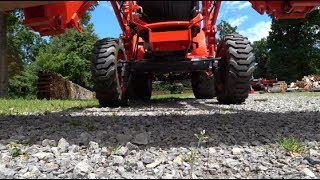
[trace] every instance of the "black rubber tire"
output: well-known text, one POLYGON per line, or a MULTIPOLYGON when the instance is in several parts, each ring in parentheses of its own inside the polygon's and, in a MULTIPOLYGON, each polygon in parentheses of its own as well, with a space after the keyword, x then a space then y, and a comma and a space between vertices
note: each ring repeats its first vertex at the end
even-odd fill
POLYGON ((211 75, 209 76, 203 71, 199 72, 193 72, 191 75, 191 83, 193 91, 195 98, 200 99, 211 99, 215 97, 215 84, 214 75, 211 75))
POLYGON ((146 101, 151 99, 152 91, 152 80, 148 74, 135 74, 137 75, 133 75, 130 81, 131 96, 130 94, 131 99, 136 100, 141 100, 146 101))
POLYGON ((250 86, 250 82, 253 76, 253 72, 255 68, 255 64, 254 62, 255 58, 252 52, 253 48, 252 48, 248 39, 236 33, 232 33, 222 37, 217 49, 217 56, 221 55, 220 51, 224 49, 224 53, 219 61, 216 76, 217 82, 216 86, 217 98, 218 102, 222 104, 240 104, 244 102, 248 97, 251 88, 250 86), (222 91, 217 88, 218 83, 225 85, 222 91))
POLYGON ((115 38, 105 38, 97 41, 94 45, 92 52, 92 59, 91 68, 92 76, 94 84, 94 89, 96 93, 96 97, 99 101, 100 106, 105 107, 111 107, 124 106, 128 105, 128 100, 126 96, 122 91, 120 82, 121 76, 121 69, 118 68, 118 56, 120 52, 123 60, 126 60, 125 51, 123 46, 119 39, 115 38))

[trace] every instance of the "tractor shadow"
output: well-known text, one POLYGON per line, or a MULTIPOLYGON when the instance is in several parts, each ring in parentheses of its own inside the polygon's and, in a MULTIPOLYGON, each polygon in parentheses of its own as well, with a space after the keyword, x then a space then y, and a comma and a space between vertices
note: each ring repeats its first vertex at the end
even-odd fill
POLYGON ((100 146, 114 146, 128 141, 134 142, 134 135, 144 132, 148 134, 148 144, 144 145, 139 145, 140 148, 159 147, 165 149, 173 147, 188 147, 193 146, 198 142, 194 134, 204 130, 209 138, 207 146, 230 145, 254 145, 275 143, 280 137, 293 137, 300 138, 306 141, 320 141, 320 111, 300 112, 269 113, 245 110, 236 110, 232 108, 223 108, 216 104, 215 100, 204 102, 191 98, 188 99, 176 99, 154 100, 142 103, 138 102, 133 103, 130 107, 120 108, 91 108, 83 110, 73 110, 38 116, 0 116, 0 126, 2 129, 0 132, 0 143, 5 144, 14 141, 24 144, 41 144, 42 139, 53 139, 58 142, 61 137, 65 138, 70 144, 85 145, 90 141, 98 142, 100 146), (125 137, 126 141, 119 140, 119 136, 125 137))

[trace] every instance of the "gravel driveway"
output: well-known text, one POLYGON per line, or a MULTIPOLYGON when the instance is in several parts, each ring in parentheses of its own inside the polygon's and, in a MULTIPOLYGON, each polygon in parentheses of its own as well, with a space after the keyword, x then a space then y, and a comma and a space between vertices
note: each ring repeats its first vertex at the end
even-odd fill
POLYGON ((20 116, 12 116, 0 117, 0 178, 141 178, 145 179, 166 178, 299 178, 320 178, 320 97, 309 97, 286 95, 255 94, 250 96, 243 105, 219 105, 216 100, 178 99, 155 100, 145 103, 135 102, 126 108, 92 108, 52 113, 46 115, 20 116), (278 145, 277 140, 287 137, 301 138, 309 149, 300 156, 290 156, 278 145), (194 134, 199 134, 203 129, 208 138, 207 142, 198 147, 198 141, 194 134))

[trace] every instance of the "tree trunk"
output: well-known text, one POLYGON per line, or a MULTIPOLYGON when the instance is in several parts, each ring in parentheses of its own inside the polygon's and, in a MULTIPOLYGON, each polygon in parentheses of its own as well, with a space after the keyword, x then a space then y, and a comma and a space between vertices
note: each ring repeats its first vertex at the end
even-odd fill
POLYGON ((8 65, 7 46, 6 27, 5 14, 1 12, 0 13, 0 98, 2 97, 6 97, 8 94, 8 65))

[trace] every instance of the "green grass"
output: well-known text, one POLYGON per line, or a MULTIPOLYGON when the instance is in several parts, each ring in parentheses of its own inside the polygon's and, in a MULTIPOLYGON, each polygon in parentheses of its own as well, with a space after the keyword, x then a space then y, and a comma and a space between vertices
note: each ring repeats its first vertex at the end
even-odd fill
POLYGON ((294 138, 290 137, 292 138, 282 138, 278 140, 278 144, 286 151, 289 153, 298 153, 300 154, 308 150, 307 149, 307 148, 301 140, 294 138))
POLYGON ((0 115, 17 115, 38 114, 45 114, 49 112, 55 111, 59 111, 68 109, 73 108, 79 108, 90 107, 99 106, 98 101, 96 100, 42 100, 34 99, 30 100, 24 99, 0 99, 0 115))
POLYGON ((21 150, 16 143, 12 142, 10 144, 10 151, 12 156, 15 157, 16 157, 22 154, 21 150))
POLYGON ((151 97, 151 99, 165 99, 180 98, 194 98, 194 97, 193 93, 184 93, 180 94, 170 94, 156 95, 151 97))

